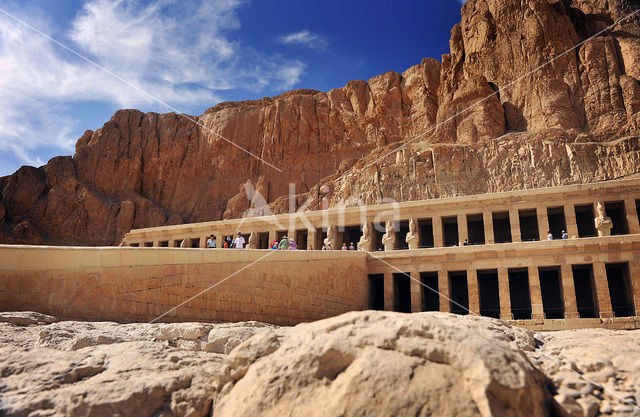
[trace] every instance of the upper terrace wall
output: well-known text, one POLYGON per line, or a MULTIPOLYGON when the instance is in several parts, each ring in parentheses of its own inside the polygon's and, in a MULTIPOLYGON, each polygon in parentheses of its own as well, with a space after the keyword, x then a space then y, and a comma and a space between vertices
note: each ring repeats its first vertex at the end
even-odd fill
POLYGON ((344 253, 293 251, 211 250, 159 248, 89 248, 12 246, 0 245, 0 311, 31 310, 69 319, 129 321, 142 322, 152 320, 215 284, 219 285, 163 317, 159 321, 234 321, 255 320, 284 325, 325 318, 349 311, 365 309, 368 305, 368 284, 366 280, 366 254, 359 252, 344 253))

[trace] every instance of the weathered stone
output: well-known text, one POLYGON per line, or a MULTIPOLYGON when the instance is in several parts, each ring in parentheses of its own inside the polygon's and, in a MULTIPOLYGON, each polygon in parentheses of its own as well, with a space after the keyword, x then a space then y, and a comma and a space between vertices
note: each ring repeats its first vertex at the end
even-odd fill
POLYGON ((52 323, 57 322, 57 318, 52 316, 30 311, 23 311, 21 312, 0 312, 0 322, 9 323, 20 326, 25 326, 39 324, 48 324, 52 323))

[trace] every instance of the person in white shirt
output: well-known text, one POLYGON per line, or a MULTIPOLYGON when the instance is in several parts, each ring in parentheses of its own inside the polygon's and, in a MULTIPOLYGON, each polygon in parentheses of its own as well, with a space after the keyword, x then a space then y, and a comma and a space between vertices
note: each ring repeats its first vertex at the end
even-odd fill
POLYGON ((243 249, 245 243, 245 239, 242 236, 240 232, 238 232, 237 235, 236 239, 234 241, 234 248, 239 249, 243 249))
POLYGON ((547 236, 547 240, 553 240, 553 236, 551 232, 549 231, 548 230, 547 236))

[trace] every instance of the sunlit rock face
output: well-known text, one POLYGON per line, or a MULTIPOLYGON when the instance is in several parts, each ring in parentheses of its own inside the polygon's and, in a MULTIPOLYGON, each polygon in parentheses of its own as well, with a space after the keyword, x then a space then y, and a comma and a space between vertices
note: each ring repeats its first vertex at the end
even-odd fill
POLYGON ((261 100, 218 104, 200 116, 144 113, 134 110, 120 110, 100 130, 86 132, 77 142, 75 156, 54 158, 41 168, 23 167, 11 176, 0 178, 0 242, 116 244, 129 229, 237 217, 251 207, 246 190, 256 190, 274 213, 289 211, 289 182, 295 183, 296 207, 318 208, 320 195, 329 206, 375 203, 384 197, 402 201, 597 181, 633 175, 640 170, 638 127, 640 123, 640 27, 637 16, 619 23, 614 29, 582 43, 637 7, 637 2, 592 0, 528 1, 470 0, 463 6, 461 20, 451 31, 450 52, 439 60, 429 58, 399 74, 391 71, 366 81, 352 81, 331 91, 297 90, 261 100))

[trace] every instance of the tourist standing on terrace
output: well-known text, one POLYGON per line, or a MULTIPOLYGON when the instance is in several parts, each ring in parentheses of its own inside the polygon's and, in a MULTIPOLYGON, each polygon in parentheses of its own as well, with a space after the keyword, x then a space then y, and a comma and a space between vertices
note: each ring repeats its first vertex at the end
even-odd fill
POLYGON ((289 240, 289 249, 292 250, 297 250, 297 245, 293 239, 291 237, 289 240))
POLYGON ((553 240, 553 236, 551 232, 549 230, 547 233, 547 240, 553 240))
POLYGON ((209 238, 207 240, 207 247, 210 248, 216 248, 216 239, 214 235, 212 233, 209 238))
POLYGON ((288 250, 290 246, 289 240, 288 240, 287 236, 283 236, 283 237, 278 245, 278 250, 288 250))
POLYGON ((235 240, 234 241, 234 248, 239 249, 243 249, 245 243, 245 239, 242 236, 240 232, 237 232, 237 236, 235 240))
POLYGON ((348 250, 348 249, 345 242, 344 241, 341 249, 341 250, 345 251, 348 250))
POLYGON ((568 239, 568 235, 566 231, 563 230, 562 233, 562 239, 568 239))
POLYGON ((350 242, 350 246, 349 246, 348 250, 356 250, 356 247, 355 247, 353 242, 350 242))

